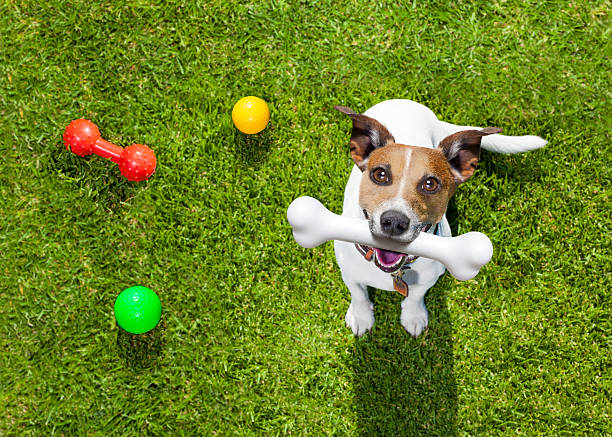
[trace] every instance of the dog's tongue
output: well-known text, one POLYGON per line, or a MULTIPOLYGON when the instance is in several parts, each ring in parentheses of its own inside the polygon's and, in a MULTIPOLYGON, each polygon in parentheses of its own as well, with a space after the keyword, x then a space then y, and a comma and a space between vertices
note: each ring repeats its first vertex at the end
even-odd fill
POLYGON ((383 265, 387 266, 391 266, 398 262, 399 260, 404 254, 399 253, 391 251, 375 248, 376 253, 378 261, 382 263, 383 265))

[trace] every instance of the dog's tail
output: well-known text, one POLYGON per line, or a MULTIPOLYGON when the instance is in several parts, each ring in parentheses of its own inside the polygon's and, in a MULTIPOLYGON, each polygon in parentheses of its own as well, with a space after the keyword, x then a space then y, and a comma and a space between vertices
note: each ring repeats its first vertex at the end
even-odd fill
MULTIPOLYGON (((540 137, 535 135, 517 136, 509 136, 498 134, 493 134, 482 137, 481 147, 486 150, 499 153, 512 154, 534 150, 538 149, 546 145, 547 141, 540 137)), ((437 139, 437 145, 445 137, 459 131, 474 129, 480 130, 480 127, 464 126, 460 126, 445 122, 440 121, 443 133, 442 137, 437 139)))

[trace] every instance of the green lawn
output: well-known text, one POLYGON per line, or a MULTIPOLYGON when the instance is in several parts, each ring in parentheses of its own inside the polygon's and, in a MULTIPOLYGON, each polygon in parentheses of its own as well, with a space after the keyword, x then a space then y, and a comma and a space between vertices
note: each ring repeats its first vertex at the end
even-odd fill
POLYGON ((139 1, 85 2, 0 1, 0 412, 0 435, 411 435, 612 435, 610 203, 611 77, 611 1, 425 1, 400 2, 258 1, 161 2, 159 7, 139 1), (430 330, 415 340, 399 325, 400 295, 373 291, 377 320, 373 333, 356 340, 343 322, 349 300, 330 243, 313 250, 300 249, 292 238, 284 213, 294 197, 310 194, 338 213, 350 165, 347 148, 350 122, 332 108, 339 103, 360 111, 388 98, 409 98, 427 105, 444 120, 462 124, 500 126, 509 135, 537 134, 550 141, 545 149, 517 157, 484 153, 478 173, 457 192, 448 213, 455 234, 475 230, 488 234, 495 247, 494 258, 473 281, 459 282, 446 274, 429 293, 430 330), (126 359, 111 309, 118 292, 138 283, 157 291, 164 309, 161 351, 147 362, 126 359), (151 145, 158 158, 158 171, 147 183, 127 183, 114 164, 97 157, 80 158, 65 151, 61 139, 64 126, 80 116, 95 121, 105 138, 123 146, 136 142, 151 145), (258 95, 268 101, 273 119, 263 133, 248 139, 234 129, 230 116, 233 103, 245 95, 258 95))

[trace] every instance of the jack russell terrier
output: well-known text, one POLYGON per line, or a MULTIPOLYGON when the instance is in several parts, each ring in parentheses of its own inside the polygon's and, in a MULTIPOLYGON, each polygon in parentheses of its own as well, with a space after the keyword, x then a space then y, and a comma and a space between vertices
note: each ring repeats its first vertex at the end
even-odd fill
MULTIPOLYGON (((402 243, 411 243, 422 231, 445 237, 451 237, 451 230, 445 215, 448 203, 458 186, 473 175, 477 165, 481 148, 500 153, 518 153, 540 148, 548 142, 537 136, 500 136, 501 129, 492 127, 482 128, 455 125, 440 121, 430 109, 414 101, 397 99, 384 101, 359 114, 347 107, 339 106, 334 108, 350 117, 353 126, 350 142, 350 152, 354 165, 345 189, 342 215, 367 220, 373 235, 394 239, 402 243)), ((357 337, 372 329, 374 322, 373 305, 368 296, 368 286, 384 290, 396 290, 405 296, 401 306, 401 324, 414 337, 419 336, 428 325, 428 313, 423 299, 427 291, 446 270, 441 263, 431 259, 414 257, 373 247, 334 240, 335 255, 344 281, 351 294, 351 302, 345 317, 346 323, 357 337)))

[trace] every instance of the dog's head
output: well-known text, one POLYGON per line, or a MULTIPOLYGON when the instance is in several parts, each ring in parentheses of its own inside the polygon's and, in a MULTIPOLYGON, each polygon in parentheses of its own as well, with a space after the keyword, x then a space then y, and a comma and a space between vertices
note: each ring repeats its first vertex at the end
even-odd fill
POLYGON ((448 203, 458 186, 473 175, 479 159, 481 138, 487 135, 502 132, 499 128, 487 128, 480 130, 466 130, 455 133, 443 139, 435 149, 410 145, 397 144, 389 131, 375 119, 355 112, 344 106, 334 107, 351 118, 353 125, 350 143, 350 152, 353 160, 363 173, 361 180, 359 202, 365 216, 369 221, 371 232, 375 235, 394 239, 404 243, 410 243, 425 229, 441 220, 447 208, 448 203))

